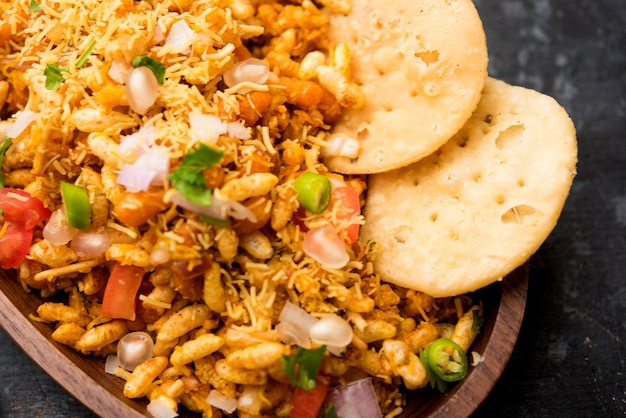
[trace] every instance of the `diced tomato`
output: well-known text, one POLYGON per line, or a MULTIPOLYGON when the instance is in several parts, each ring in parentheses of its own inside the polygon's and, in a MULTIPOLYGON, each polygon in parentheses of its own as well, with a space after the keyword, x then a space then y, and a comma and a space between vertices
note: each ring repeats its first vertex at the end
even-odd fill
POLYGON ((330 383, 327 379, 319 375, 317 379, 317 384, 315 388, 310 390, 305 390, 301 388, 295 388, 294 395, 293 406, 290 412, 290 418, 314 418, 318 415, 328 391, 330 383))
POLYGON ((28 193, 20 189, 8 188, 0 188, 0 208, 4 213, 4 219, 10 223, 23 225, 25 229, 31 229, 41 222, 49 219, 51 212, 48 208, 44 207, 43 203, 38 199, 33 197, 28 193))
POLYGON ((341 202, 341 208, 335 211, 336 217, 339 225, 345 221, 349 222, 350 224, 345 230, 345 235, 341 234, 344 241, 348 244, 352 244, 358 239, 360 226, 356 218, 360 213, 360 202, 357 190, 355 188, 348 186, 341 187, 333 187, 329 209, 331 211, 335 210, 334 207, 338 202, 341 202))
POLYGON ((113 268, 109 277, 104 293, 102 307, 102 315, 109 318, 118 318, 122 319, 135 320, 136 316, 135 307, 137 293, 142 281, 145 271, 143 268, 130 265, 123 265, 118 262, 113 268))
POLYGON ((5 223, 0 230, 5 230, 1 232, 0 241, 0 267, 4 269, 15 268, 23 261, 29 250, 32 242, 33 234, 33 229, 27 229, 22 225, 5 222, 5 223))
POLYGON ((306 210, 303 206, 300 206, 294 213, 292 219, 294 223, 300 227, 300 231, 305 232, 307 232, 309 229, 306 225, 304 221, 307 215, 306 210))

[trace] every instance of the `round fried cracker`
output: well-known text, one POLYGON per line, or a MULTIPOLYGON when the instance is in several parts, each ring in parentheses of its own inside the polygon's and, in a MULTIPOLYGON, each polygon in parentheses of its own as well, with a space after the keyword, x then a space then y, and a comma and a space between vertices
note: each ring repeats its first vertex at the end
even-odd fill
POLYGON ((366 104, 361 109, 348 109, 334 127, 332 132, 360 140, 361 150, 357 159, 333 155, 324 161, 331 170, 343 173, 364 174, 383 172, 410 164, 432 153, 461 128, 476 106, 486 79, 488 58, 485 33, 479 16, 471 0, 434 1, 430 0, 353 0, 352 11, 348 16, 332 15, 329 36, 335 43, 345 43, 351 48, 351 78, 360 85, 366 97, 366 104))
POLYGON ((577 146, 574 126, 565 110, 552 98, 535 91, 511 85, 489 78, 476 111, 461 130, 448 142, 432 155, 413 165, 389 172, 370 176, 367 199, 364 214, 366 222, 361 233, 362 241, 375 240, 377 254, 373 265, 383 280, 424 292, 435 297, 451 296, 475 290, 502 278, 527 260, 541 245, 555 226, 571 187, 577 163, 577 146))

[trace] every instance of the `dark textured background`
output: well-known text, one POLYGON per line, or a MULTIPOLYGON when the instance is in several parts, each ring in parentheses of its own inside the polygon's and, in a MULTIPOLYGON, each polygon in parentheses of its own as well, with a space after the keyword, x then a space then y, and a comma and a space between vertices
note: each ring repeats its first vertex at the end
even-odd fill
MULTIPOLYGON (((490 75, 510 83, 530 87, 555 97, 568 111, 577 127, 579 146, 578 174, 558 226, 532 260, 527 310, 515 351, 504 373, 491 394, 472 417, 626 417, 626 388, 624 375, 626 310, 626 0, 474 0, 486 29, 490 56, 490 75)), ((70 396, 21 352, 4 333, 0 332, 0 417, 89 417, 89 411, 70 396)))

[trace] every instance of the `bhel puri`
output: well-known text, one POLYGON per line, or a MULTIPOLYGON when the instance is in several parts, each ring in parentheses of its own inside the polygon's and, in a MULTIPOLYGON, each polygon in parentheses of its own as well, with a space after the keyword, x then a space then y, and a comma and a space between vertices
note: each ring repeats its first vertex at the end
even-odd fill
POLYGON ((37 293, 44 301, 29 317, 52 328, 52 339, 84 355, 106 358, 105 370, 121 379, 123 397, 146 400, 148 412, 158 418, 190 412, 205 416, 314 418, 319 415, 394 417, 402 414, 411 391, 431 386, 443 392, 475 366, 467 362, 485 310, 480 294, 466 294, 499 278, 527 259, 552 229, 563 205, 575 170, 576 150, 574 128, 561 107, 544 95, 487 78, 487 40, 471 0, 426 1, 302 0, 187 0, 129 1, 10 0, 0 2, 0 210, 0 263, 27 292, 37 293))

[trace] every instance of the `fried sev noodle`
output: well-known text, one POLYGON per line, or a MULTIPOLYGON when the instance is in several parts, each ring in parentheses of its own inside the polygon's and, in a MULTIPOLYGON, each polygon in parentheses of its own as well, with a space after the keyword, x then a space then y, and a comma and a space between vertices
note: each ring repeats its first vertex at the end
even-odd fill
MULTIPOLYGON (((404 360, 412 360, 429 341, 447 335, 474 302, 468 297, 441 299, 380 282, 370 262, 376 244, 355 242, 346 247, 350 261, 342 268, 326 268, 301 250, 306 229, 331 223, 342 236, 351 223, 363 223, 362 217, 347 222, 337 214, 341 204, 320 215, 298 213, 299 203, 293 189, 293 180, 305 170, 324 174, 357 189, 362 202, 366 195, 366 178, 329 173, 320 159, 332 123, 349 103, 339 102, 335 88, 305 74, 303 60, 308 54, 323 53, 330 67, 335 46, 326 38, 327 15, 313 2, 175 0, 157 1, 39 1, 14 0, 0 2, 0 88, 2 131, 17 114, 28 108, 37 115, 27 129, 15 139, 2 160, 6 186, 24 189, 53 212, 61 208, 60 181, 65 181, 86 187, 92 199, 92 228, 110 236, 110 246, 101 254, 85 257, 68 245, 50 245, 42 235, 42 224, 35 229, 32 249, 17 268, 19 280, 46 299, 35 318, 56 324, 55 339, 86 354, 104 356, 115 353, 117 340, 130 331, 144 330, 156 337, 154 357, 171 358, 177 347, 208 334, 224 336, 225 344, 210 354, 181 365, 167 364, 137 396, 168 397, 173 407, 220 417, 223 412, 205 400, 213 388, 236 399, 250 386, 262 386, 262 407, 253 414, 243 406, 239 412, 247 416, 288 416, 294 394, 278 362, 258 371, 258 381, 238 383, 211 378, 217 363, 236 350, 265 341, 281 342, 276 326, 281 311, 288 300, 316 317, 337 313, 356 331, 344 355, 325 354, 321 369, 336 386, 371 375, 384 416, 400 415, 406 399, 400 389, 407 377, 382 349, 382 339, 402 340, 412 351, 404 360), (218 194, 230 183, 260 173, 273 173, 278 183, 262 193, 250 192, 238 202, 256 215, 245 220, 229 218, 227 226, 206 223, 199 214, 176 205, 168 199, 176 192, 166 180, 144 192, 128 192, 115 178, 127 158, 117 148, 123 138, 149 130, 153 143, 166 148, 172 170, 180 165, 187 152, 200 142, 190 123, 190 114, 217 115, 223 124, 236 123, 246 128, 247 135, 220 134, 212 145, 225 154, 204 176, 218 194), (114 62, 129 62, 143 54, 163 63, 167 71, 156 102, 143 116, 131 110, 124 85, 111 77, 114 62), (141 267, 147 272, 139 289, 136 320, 116 321, 102 316, 102 296, 110 270, 115 263, 141 267), (184 307, 209 306, 209 317, 173 340, 158 339, 164 323, 184 307), (226 87, 222 77, 234 64, 252 57, 263 59, 272 71, 265 83, 245 82, 226 87), (175 22, 183 20, 194 33, 194 41, 179 50, 165 39, 175 22), (131 226, 120 220, 123 201, 135 197, 131 218, 155 201, 159 208, 131 226), (62 68, 63 83, 56 89, 47 88, 45 72, 48 63, 62 68), (81 338, 90 330, 113 324, 119 327, 87 345, 81 338), (382 321, 392 326, 392 333, 373 338, 369 331, 382 321), (207 271, 216 265, 215 294, 207 295, 207 271), (93 50, 81 67, 76 62, 92 44, 93 50), (229 332, 248 340, 238 346, 229 332)), ((325 1, 327 8, 345 9, 345 2, 325 1)), ((294 344, 284 344, 284 355, 294 352, 294 344)), ((117 375, 130 380, 131 373, 119 371, 117 375)))

